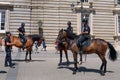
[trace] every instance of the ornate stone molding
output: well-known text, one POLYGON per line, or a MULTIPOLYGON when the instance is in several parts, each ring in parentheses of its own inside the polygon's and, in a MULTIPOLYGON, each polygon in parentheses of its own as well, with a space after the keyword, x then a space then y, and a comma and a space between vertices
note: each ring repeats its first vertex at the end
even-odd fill
POLYGON ((0 9, 6 9, 13 10, 13 6, 15 6, 9 2, 0 2, 0 9))

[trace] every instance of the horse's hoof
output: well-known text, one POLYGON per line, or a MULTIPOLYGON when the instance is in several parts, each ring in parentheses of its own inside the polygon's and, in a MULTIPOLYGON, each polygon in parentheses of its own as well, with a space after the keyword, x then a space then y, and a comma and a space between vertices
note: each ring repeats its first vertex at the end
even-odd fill
POLYGON ((57 65, 60 66, 62 64, 60 63, 57 65))
POLYGON ((81 65, 82 63, 82 61, 79 61, 78 64, 81 65))
POLYGON ((69 66, 69 63, 67 63, 67 66, 69 66))
POLYGON ((28 60, 31 62, 32 62, 32 59, 28 60))
POLYGON ((69 66, 70 62, 68 60, 67 62, 67 66, 69 66))
POLYGON ((100 71, 101 76, 105 76, 105 75, 104 71, 100 71))
POLYGON ((27 62, 27 59, 25 59, 25 62, 27 62))
POLYGON ((73 71, 73 75, 77 74, 76 73, 76 71, 73 71))
POLYGON ((27 63, 28 63, 28 61, 24 61, 27 63))

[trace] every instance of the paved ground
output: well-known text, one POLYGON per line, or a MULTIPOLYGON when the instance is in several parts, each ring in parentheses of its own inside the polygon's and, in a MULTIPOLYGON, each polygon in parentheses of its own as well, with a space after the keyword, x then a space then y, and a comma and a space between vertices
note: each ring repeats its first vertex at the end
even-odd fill
MULTIPOLYGON (((99 68, 101 64, 101 62, 99 58, 95 55, 88 55, 87 57, 87 61, 85 62, 80 66, 79 67, 79 72, 75 75, 72 74, 73 68, 73 61, 72 54, 73 53, 69 52, 69 57, 71 64, 68 66, 65 65, 65 56, 63 55, 64 56, 63 61, 63 65, 59 66, 58 67, 59 58, 59 54, 55 54, 55 50, 52 50, 50 49, 46 51, 40 51, 40 53, 38 54, 32 54, 32 60, 34 61, 26 63, 24 60, 25 56, 25 52, 18 53, 16 49, 15 49, 12 54, 13 62, 15 64, 14 67, 16 68, 12 68, 4 67, 4 60, 5 54, 4 52, 0 52, 0 80, 119 80, 120 78, 120 58, 118 58, 118 60, 114 62, 107 60, 108 61, 107 68, 107 72, 105 76, 101 76, 99 73, 99 68)), ((120 51, 119 49, 120 49, 119 47, 116 47, 117 51, 120 51)))

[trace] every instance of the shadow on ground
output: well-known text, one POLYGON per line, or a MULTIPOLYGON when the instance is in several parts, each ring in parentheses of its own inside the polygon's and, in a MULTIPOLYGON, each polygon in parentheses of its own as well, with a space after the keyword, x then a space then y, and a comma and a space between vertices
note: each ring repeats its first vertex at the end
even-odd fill
MULTIPOLYGON (((14 59, 11 61, 21 62, 25 62, 25 60, 23 59, 14 59)), ((28 61, 33 62, 45 62, 47 60, 31 60, 33 61, 28 60, 28 61)))
POLYGON ((0 74, 4 74, 8 72, 5 71, 0 71, 0 74))
MULTIPOLYGON (((100 70, 98 69, 87 68, 82 66, 80 67, 79 67, 77 72, 89 72, 100 73, 100 70)), ((62 69, 62 68, 71 70, 72 71, 76 70, 72 67, 66 66, 59 66, 58 69, 62 69)), ((114 71, 108 71, 106 72, 113 73, 114 73, 114 71)))

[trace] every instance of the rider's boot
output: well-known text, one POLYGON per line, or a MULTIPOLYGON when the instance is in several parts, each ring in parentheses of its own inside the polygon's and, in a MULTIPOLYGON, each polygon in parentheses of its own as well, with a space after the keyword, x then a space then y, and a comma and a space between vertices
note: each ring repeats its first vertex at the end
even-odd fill
POLYGON ((24 42, 23 45, 23 51, 26 47, 25 43, 24 42))
POLYGON ((82 48, 82 43, 79 43, 79 54, 82 54, 83 53, 82 48))
POLYGON ((79 54, 81 58, 79 59, 81 59, 78 63, 80 66, 82 63, 82 55, 83 53, 81 43, 79 49, 78 55, 79 54))
POLYGON ((26 47, 26 39, 24 37, 23 42, 23 51, 26 47))

